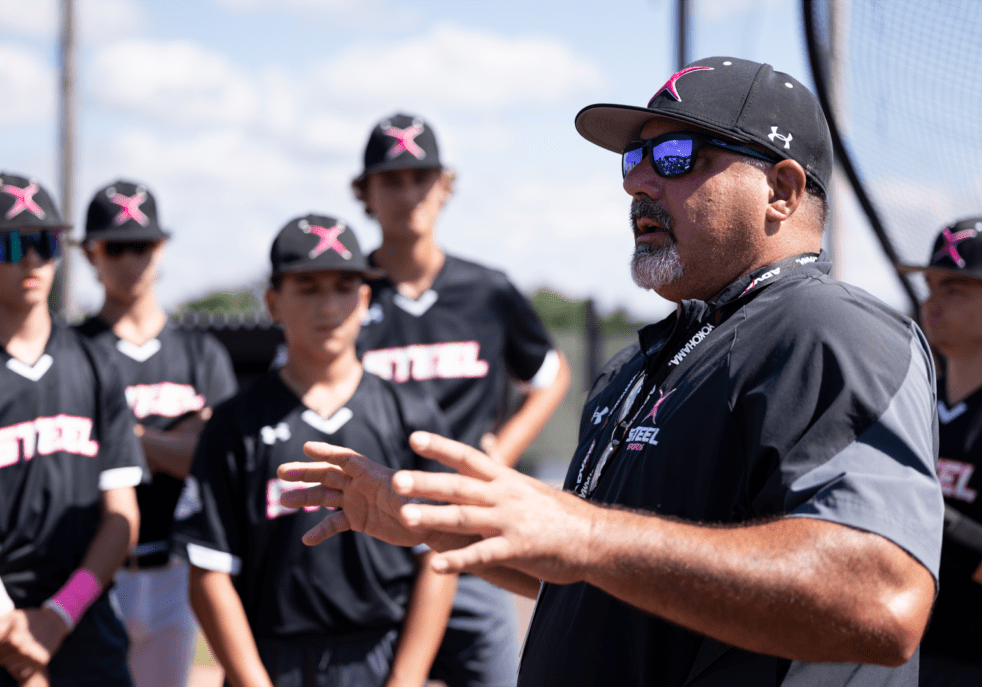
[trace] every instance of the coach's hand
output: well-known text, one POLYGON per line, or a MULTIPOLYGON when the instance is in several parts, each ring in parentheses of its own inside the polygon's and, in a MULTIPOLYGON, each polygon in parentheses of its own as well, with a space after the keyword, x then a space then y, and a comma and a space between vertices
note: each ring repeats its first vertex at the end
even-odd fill
POLYGON ((32 627, 29 613, 37 613, 40 609, 13 610, 0 617, 0 664, 21 684, 44 669, 53 654, 33 633, 36 627, 32 627))
POLYGON ((401 520, 410 527, 426 531, 437 531, 478 540, 473 543, 434 555, 431 560, 435 570, 451 573, 473 571, 500 566, 516 569, 538 579, 563 584, 582 580, 589 546, 593 507, 581 499, 503 466, 470 446, 432 434, 417 432, 410 437, 411 446, 420 455, 442 463, 461 474, 400 471, 393 476, 394 490, 404 498, 419 498, 445 502, 451 505, 404 504, 401 509, 401 520))
POLYGON ((328 515, 324 520, 304 535, 303 543, 314 546, 337 533, 349 530, 359 531, 398 546, 413 546, 423 542, 422 530, 407 528, 400 518, 400 509, 409 500, 394 493, 391 482, 394 471, 370 460, 354 451, 320 442, 306 442, 303 453, 320 463, 298 462, 281 465, 276 472, 280 478, 289 481, 313 483, 318 485, 283 493, 280 503, 289 508, 320 506, 342 509, 328 515))

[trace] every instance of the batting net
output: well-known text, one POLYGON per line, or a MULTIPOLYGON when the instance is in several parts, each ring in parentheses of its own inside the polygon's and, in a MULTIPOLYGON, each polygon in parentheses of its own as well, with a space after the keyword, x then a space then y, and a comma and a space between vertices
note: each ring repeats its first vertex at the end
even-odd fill
MULTIPOLYGON (((836 155, 891 262, 926 264, 935 235, 944 225, 982 211, 982 0, 802 0, 811 65, 817 89, 832 130, 836 155)), ((915 291, 903 275, 897 274, 915 307, 915 291)))

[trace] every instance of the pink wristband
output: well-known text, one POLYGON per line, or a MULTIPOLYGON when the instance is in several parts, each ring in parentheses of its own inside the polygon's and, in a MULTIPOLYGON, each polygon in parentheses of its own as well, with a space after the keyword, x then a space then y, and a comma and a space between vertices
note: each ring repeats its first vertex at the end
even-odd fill
POLYGON ((43 604, 50 607, 61 615, 63 619, 69 619, 71 628, 75 625, 88 608, 98 597, 102 590, 100 582, 92 572, 84 568, 78 568, 62 588, 43 604))

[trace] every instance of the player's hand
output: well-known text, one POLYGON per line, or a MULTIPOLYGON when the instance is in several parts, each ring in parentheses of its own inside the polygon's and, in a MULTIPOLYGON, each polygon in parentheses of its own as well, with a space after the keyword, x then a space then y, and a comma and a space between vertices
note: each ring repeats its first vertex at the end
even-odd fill
POLYGON ((982 563, 981 562, 973 574, 972 578, 977 584, 982 584, 982 563))
POLYGON ((541 580, 564 584, 583 580, 595 507, 573 495, 563 492, 497 463, 492 459, 469 446, 432 434, 417 432, 410 437, 411 447, 420 455, 442 463, 461 474, 400 471, 393 476, 394 490, 403 497, 446 502, 451 505, 404 504, 400 514, 403 522, 410 527, 481 539, 473 543, 435 554, 431 559, 434 569, 443 572, 479 571, 483 568, 502 566, 516 569, 541 580))
POLYGON ((394 471, 370 460, 354 451, 320 442, 307 442, 304 446, 305 454, 317 462, 298 462, 281 465, 276 472, 282 480, 315 483, 320 485, 290 491, 281 495, 281 504, 290 508, 317 506, 342 509, 329 514, 324 520, 305 534, 303 540, 306 545, 315 545, 340 532, 355 530, 399 546, 415 546, 423 541, 422 529, 408 529, 400 518, 400 509, 409 499, 396 494, 390 482, 394 471))
POLYGON ((0 663, 18 682, 23 683, 42 670, 50 660, 53 653, 33 635, 28 613, 40 609, 13 610, 0 618, 0 663))

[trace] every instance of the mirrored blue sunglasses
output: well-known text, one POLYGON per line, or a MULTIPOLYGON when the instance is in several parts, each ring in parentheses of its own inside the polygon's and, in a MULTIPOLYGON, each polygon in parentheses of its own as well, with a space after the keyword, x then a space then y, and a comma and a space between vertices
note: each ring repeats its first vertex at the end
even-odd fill
POLYGON ((648 140, 631 142, 625 148, 622 154, 622 176, 626 177, 629 172, 640 163, 647 152, 653 168, 660 176, 669 178, 685 175, 693 169, 699 149, 706 146, 718 148, 773 163, 778 161, 754 150, 741 145, 694 133, 673 132, 648 140))
POLYGON ((7 232, 0 233, 0 262, 17 263, 24 259, 30 249, 34 249, 42 260, 47 260, 61 255, 61 243, 58 232, 45 230, 29 233, 15 230, 7 232))

